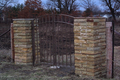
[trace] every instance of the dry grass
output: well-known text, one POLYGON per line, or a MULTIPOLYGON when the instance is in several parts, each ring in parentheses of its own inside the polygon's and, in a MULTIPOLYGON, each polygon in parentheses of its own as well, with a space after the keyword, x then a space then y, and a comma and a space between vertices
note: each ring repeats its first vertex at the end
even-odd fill
POLYGON ((8 57, 11 57, 11 49, 5 50, 7 49, 4 49, 0 50, 0 57, 6 57, 4 56, 8 57))
MULTIPOLYGON (((120 80, 120 76, 119 73, 120 67, 118 67, 120 64, 120 60, 119 62, 120 58, 119 59, 120 53, 119 55, 120 51, 120 47, 116 47, 118 48, 115 47, 115 58, 117 60, 115 60, 117 63, 115 67, 115 78, 113 79, 99 79, 88 77, 87 78, 79 77, 78 76, 74 74, 74 70, 73 72, 70 67, 62 67, 58 69, 51 69, 49 65, 37 65, 33 67, 33 66, 17 65, 16 65, 13 63, 6 61, 8 62, 2 61, 0 63, 0 80, 120 80)), ((3 54, 2 56, 5 56, 10 57, 11 53, 11 51, 9 50, 1 50, 0 53, 0 55, 3 54)))
POLYGON ((58 69, 50 69, 50 67, 46 65, 42 65, 36 66, 32 67, 34 66, 17 65, 16 65, 9 63, 2 63, 2 65, 0 65, 0 80, 111 80, 109 79, 98 79, 89 77, 83 78, 84 77, 79 77, 69 72, 69 68, 63 68, 65 67, 58 69))
POLYGON ((4 50, 0 50, 0 62, 3 61, 11 61, 11 49, 7 50, 3 49, 4 50))

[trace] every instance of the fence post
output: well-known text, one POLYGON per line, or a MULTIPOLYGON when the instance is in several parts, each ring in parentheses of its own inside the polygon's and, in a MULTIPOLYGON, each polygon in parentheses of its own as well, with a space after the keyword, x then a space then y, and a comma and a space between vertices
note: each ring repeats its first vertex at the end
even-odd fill
POLYGON ((11 35, 11 57, 13 63, 15 58, 14 47, 14 38, 13 27, 13 23, 11 23, 11 33, 10 31, 11 35))
POLYGON ((114 19, 112 22, 112 78, 114 78, 114 31, 115 33, 114 28, 114 19))
POLYGON ((107 48, 106 53, 107 51, 107 57, 106 55, 107 59, 107 78, 112 78, 112 31, 111 30, 112 26, 112 22, 106 22, 106 29, 107 27, 106 31, 107 39, 106 40, 107 44, 107 48))
POLYGON ((35 31, 34 26, 34 20, 30 23, 32 23, 31 28, 32 32, 31 37, 32 35, 32 50, 33 62, 33 67, 35 64, 35 34, 34 29, 35 31))

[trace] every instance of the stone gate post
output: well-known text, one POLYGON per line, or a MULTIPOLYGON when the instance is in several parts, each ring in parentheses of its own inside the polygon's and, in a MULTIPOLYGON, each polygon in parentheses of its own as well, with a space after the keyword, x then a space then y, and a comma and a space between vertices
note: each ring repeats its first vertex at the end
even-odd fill
POLYGON ((85 76, 100 77, 104 77, 106 74, 106 30, 105 23, 106 19, 104 18, 99 18, 101 17, 97 18, 90 17, 88 18, 75 18, 74 21, 74 37, 75 53, 75 73, 79 75, 79 76, 83 76, 87 77, 85 76))
POLYGON ((15 64, 32 64, 32 43, 31 28, 31 23, 33 19, 13 19, 13 25, 14 39, 14 44, 15 58, 15 64))

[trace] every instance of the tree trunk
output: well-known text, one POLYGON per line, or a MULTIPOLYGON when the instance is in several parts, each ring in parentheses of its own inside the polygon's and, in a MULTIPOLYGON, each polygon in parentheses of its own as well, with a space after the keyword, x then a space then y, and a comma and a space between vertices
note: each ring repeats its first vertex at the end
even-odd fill
POLYGON ((111 13, 114 21, 116 21, 115 12, 113 8, 110 8, 111 13))

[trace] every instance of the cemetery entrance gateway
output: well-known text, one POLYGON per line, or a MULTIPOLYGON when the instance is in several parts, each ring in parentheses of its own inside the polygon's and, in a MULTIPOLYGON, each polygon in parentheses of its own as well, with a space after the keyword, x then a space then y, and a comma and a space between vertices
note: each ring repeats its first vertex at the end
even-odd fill
POLYGON ((53 14, 51 15, 45 15, 35 19, 35 20, 32 26, 33 26, 32 29, 33 45, 33 64, 39 64, 37 63, 44 64, 48 64, 58 66, 74 66, 74 33, 73 31, 74 27, 73 22, 74 24, 74 17, 72 16, 61 14, 53 14))

